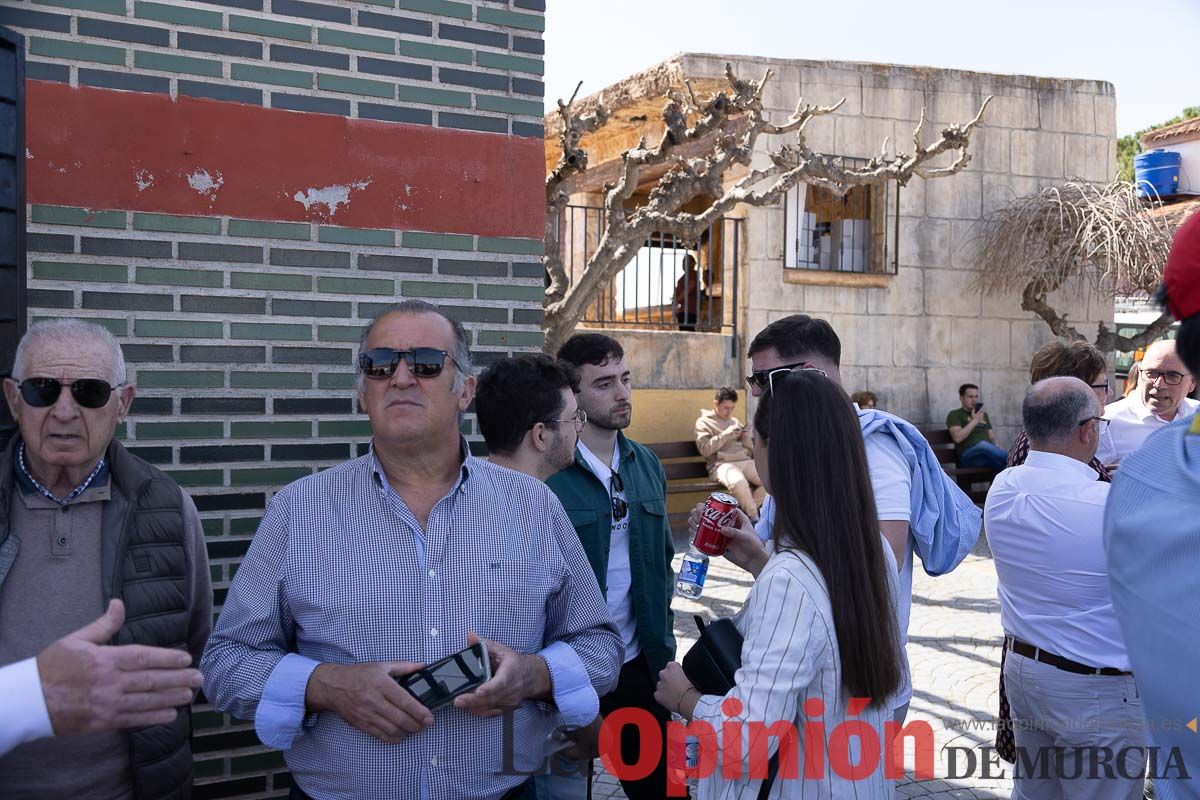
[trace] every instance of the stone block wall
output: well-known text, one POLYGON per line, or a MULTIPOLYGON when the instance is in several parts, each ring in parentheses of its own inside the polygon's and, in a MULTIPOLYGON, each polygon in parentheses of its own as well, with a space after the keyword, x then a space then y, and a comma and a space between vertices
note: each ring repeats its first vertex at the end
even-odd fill
MULTIPOLYGON (((466 325, 479 363, 541 346, 543 189, 542 96, 543 0, 337 0, 171 0, 6 0, 0 21, 27 37, 28 304, 30 320, 70 316, 95 320, 118 335, 139 395, 119 434, 133 451, 171 474, 196 500, 207 536, 217 610, 271 495, 286 483, 365 452, 370 427, 353 405, 353 359, 361 328, 379 309, 402 298, 426 298, 466 325)), ((252 726, 198 705, 194 717, 197 797, 285 797, 291 781, 280 755, 260 746, 252 726)), ((474 418, 468 414, 463 432, 477 440, 474 418)))
MULTIPOLYGON (((964 382, 978 383, 1005 446, 1020 427, 1020 403, 1028 383, 1029 355, 1053 336, 1046 325, 1020 308, 1020 297, 982 297, 974 287, 977 224, 984 215, 1012 199, 1074 176, 1098 182, 1115 174, 1115 100, 1112 86, 1104 82, 993 75, 939 69, 839 62, 789 61, 690 54, 682 56, 682 74, 692 78, 719 77, 730 59, 739 75, 758 77, 769 65, 777 75, 764 100, 776 120, 787 119, 800 95, 808 102, 824 104, 847 98, 836 114, 810 122, 807 142, 816 152, 865 157, 878 154, 886 136, 890 151, 912 147, 912 132, 924 107, 927 119, 923 142, 931 142, 944 124, 969 122, 985 96, 994 95, 985 116, 985 125, 973 135, 969 167, 955 176, 927 181, 915 179, 900 191, 898 272, 882 286, 802 285, 786 282, 782 265, 783 208, 746 209, 746 258, 744 265, 745 340, 774 319, 799 311, 830 319, 843 339, 843 374, 847 390, 870 389, 879 396, 881 406, 920 424, 943 423, 947 412, 958 405, 957 387, 964 382)), ((1082 290, 1063 293, 1051 300, 1086 334, 1093 334, 1099 321, 1112 322, 1113 307, 1082 290)), ((889 208, 889 238, 894 232, 893 209, 889 208)), ((762 140, 759 149, 780 144, 762 140)))

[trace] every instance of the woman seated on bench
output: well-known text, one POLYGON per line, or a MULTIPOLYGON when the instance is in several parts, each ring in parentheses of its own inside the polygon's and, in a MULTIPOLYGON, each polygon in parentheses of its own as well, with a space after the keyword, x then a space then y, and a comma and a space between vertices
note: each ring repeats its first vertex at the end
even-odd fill
POLYGON ((724 385, 716 391, 712 410, 702 410, 695 424, 696 446, 701 455, 706 458, 709 477, 723 486, 736 498, 742 511, 753 521, 757 521, 759 507, 765 495, 753 458, 753 443, 750 432, 732 415, 738 398, 736 389, 724 385))

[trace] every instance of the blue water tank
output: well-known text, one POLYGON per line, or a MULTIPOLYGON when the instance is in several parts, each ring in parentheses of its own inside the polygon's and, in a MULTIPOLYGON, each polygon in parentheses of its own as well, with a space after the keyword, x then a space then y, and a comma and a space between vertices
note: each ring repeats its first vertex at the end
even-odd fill
POLYGON ((1139 195, 1146 197, 1164 196, 1175 194, 1178 190, 1181 161, 1181 153, 1160 149, 1156 149, 1135 155, 1134 161, 1135 177, 1139 195))

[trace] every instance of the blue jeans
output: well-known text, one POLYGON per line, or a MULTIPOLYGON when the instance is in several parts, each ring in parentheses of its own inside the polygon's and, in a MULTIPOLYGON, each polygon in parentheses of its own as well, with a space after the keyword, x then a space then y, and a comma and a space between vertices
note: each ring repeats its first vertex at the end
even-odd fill
MULTIPOLYGON (((575 772, 565 775, 550 773, 534 777, 532 784, 533 789, 532 794, 526 793, 525 800, 586 800, 588 793, 588 781, 587 766, 585 763, 581 772, 575 772)), ((559 762, 560 767, 565 771, 581 766, 574 762, 559 762)))
POLYGON ((1006 469, 1008 454, 1004 450, 987 440, 976 443, 963 451, 959 460, 960 467, 987 467, 999 471, 1006 469))

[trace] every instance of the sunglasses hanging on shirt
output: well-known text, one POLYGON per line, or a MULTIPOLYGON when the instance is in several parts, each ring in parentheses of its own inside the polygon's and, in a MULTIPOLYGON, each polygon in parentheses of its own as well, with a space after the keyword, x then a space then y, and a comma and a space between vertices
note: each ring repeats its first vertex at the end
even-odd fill
POLYGON ((614 521, 618 522, 624 519, 628 511, 628 503, 622 498, 618 496, 624 492, 623 484, 618 472, 615 470, 611 472, 610 485, 610 497, 612 505, 612 516, 614 521))

